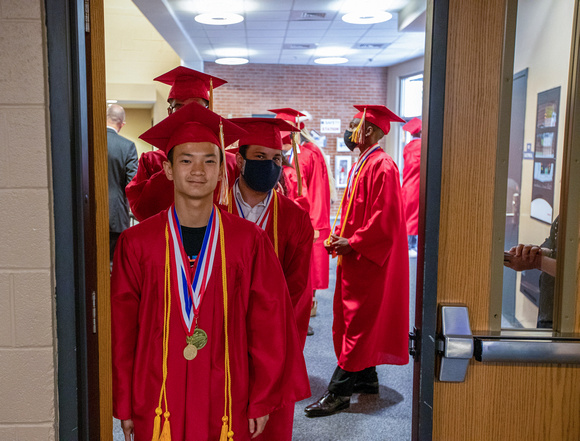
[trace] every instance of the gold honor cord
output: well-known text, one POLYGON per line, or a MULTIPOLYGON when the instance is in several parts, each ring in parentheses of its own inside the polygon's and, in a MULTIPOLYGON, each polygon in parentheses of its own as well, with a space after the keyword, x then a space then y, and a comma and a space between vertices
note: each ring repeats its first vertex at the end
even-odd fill
POLYGON ((164 308, 163 343, 163 358, 162 367, 163 377, 158 406, 155 411, 156 415, 154 421, 154 425, 152 441, 171 441, 171 436, 169 420, 170 412, 168 411, 166 385, 167 376, 168 372, 167 368, 169 329, 171 306, 170 260, 169 238, 168 225, 167 223, 165 230, 166 251, 165 255, 164 308), (163 429, 160 435, 162 407, 162 402, 164 402, 165 408, 163 429))
MULTIPOLYGON (((273 226, 274 246, 276 257, 279 257, 278 234, 278 195, 276 190, 273 190, 274 194, 273 195, 274 199, 273 201, 274 205, 273 210, 273 226)), ((230 190, 228 208, 228 213, 233 214, 233 201, 234 197, 233 194, 233 190, 230 190)))
POLYGON ((225 390, 224 415, 222 418, 222 427, 220 437, 220 441, 233 441, 234 432, 232 430, 233 425, 232 418, 232 405, 231 382, 230 362, 229 351, 228 326, 228 302, 227 279, 226 266, 225 243, 222 219, 220 214, 219 221, 220 249, 222 260, 222 278, 223 292, 224 314, 225 349, 225 390))
MULTIPOLYGON (((364 161, 359 170, 355 179, 351 193, 351 197, 349 200, 346 213, 344 219, 341 220, 342 224, 340 233, 340 237, 343 237, 344 231, 346 224, 354 198, 360 176, 363 169, 366 164, 368 157, 364 161)), ((344 191, 341 200, 335 219, 329 236, 324 243, 329 246, 332 233, 333 232, 339 215, 340 215, 344 200, 348 191, 348 186, 344 191)), ((342 264, 342 256, 338 256, 337 266, 342 264)))

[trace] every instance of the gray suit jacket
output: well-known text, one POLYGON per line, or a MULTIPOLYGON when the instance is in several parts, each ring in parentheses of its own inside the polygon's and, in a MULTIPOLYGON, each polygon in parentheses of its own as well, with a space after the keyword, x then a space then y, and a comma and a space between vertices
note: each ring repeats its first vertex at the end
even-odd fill
POLYGON ((126 185, 130 182, 136 173, 138 164, 138 157, 135 145, 133 142, 117 134, 114 129, 107 127, 107 134, 108 158, 108 183, 109 205, 109 231, 119 233, 128 228, 130 224, 129 211, 129 205, 126 197, 125 190, 126 185))

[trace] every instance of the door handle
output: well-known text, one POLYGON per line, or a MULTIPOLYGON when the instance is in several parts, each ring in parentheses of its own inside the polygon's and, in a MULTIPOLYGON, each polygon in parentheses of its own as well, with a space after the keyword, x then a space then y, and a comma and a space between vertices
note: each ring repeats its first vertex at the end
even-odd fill
POLYGON ((560 335, 555 335, 551 332, 531 330, 520 331, 512 330, 498 333, 486 332, 480 332, 472 333, 469 321, 468 308, 464 305, 440 305, 439 309, 441 328, 441 333, 437 338, 437 350, 440 357, 438 376, 439 381, 448 382, 463 382, 471 358, 474 357, 476 361, 486 363, 561 363, 580 364, 580 335, 576 334, 560 335))

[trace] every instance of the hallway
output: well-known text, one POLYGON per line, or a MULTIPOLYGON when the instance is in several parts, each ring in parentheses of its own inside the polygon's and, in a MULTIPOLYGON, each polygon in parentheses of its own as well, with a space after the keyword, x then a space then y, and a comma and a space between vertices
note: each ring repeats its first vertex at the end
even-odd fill
MULTIPOLYGON (((309 419, 305 416, 303 408, 321 396, 324 392, 336 365, 336 359, 332 345, 332 302, 336 277, 336 259, 332 259, 330 266, 330 279, 329 290, 317 292, 318 306, 318 314, 310 320, 316 334, 308 337, 304 352, 311 385, 312 397, 296 404, 293 441, 402 441, 409 440, 411 436, 412 398, 412 379, 413 371, 411 362, 405 366, 379 366, 377 370, 380 384, 379 396, 355 394, 351 400, 351 405, 348 410, 329 417, 309 419)), ((411 328, 414 321, 416 259, 410 260, 410 318, 411 328)), ((119 421, 114 420, 114 441, 124 441, 119 421)))

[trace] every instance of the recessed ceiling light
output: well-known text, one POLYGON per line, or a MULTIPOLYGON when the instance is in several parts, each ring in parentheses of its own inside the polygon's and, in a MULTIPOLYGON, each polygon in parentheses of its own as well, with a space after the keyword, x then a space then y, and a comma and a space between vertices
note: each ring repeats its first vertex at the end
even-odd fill
POLYGON ((213 13, 206 13, 195 16, 195 21, 203 24, 212 25, 229 25, 239 23, 244 20, 243 16, 238 14, 232 13, 220 13, 217 12, 213 13))
POLYGON ((365 11, 361 12, 352 12, 344 15, 341 19, 345 22, 353 24, 374 24, 388 21, 392 18, 392 14, 388 12, 384 11, 365 11))
POLYGON ((345 63, 349 61, 347 58, 341 57, 324 57, 322 58, 318 58, 314 60, 315 63, 320 64, 325 64, 329 65, 336 64, 340 64, 345 63))
POLYGON ((118 102, 119 101, 114 99, 113 99, 106 100, 106 103, 109 104, 114 104, 118 102))
POLYGON ((231 57, 227 58, 219 58, 215 60, 215 63, 225 65, 239 65, 246 64, 250 61, 246 58, 238 58, 231 57))

